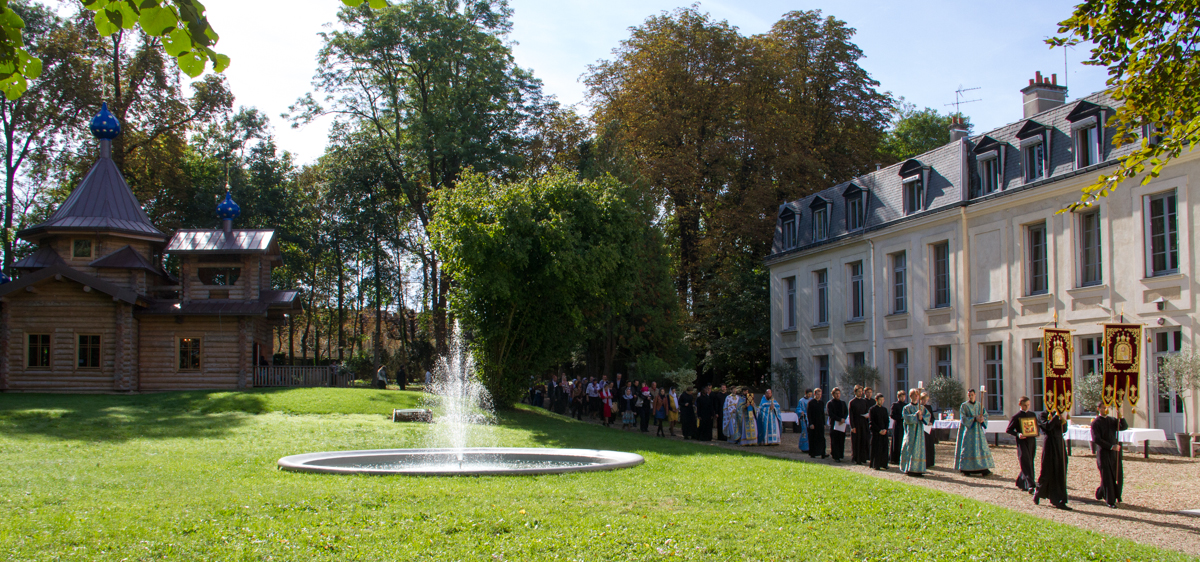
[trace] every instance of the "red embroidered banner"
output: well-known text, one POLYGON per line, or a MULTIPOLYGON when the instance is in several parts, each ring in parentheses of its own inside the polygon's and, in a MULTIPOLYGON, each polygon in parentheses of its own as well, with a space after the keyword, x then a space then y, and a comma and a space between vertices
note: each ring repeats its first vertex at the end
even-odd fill
POLYGON ((1104 386, 1102 394, 1103 402, 1110 407, 1127 402, 1135 412, 1140 388, 1140 361, 1142 342, 1142 326, 1138 324, 1104 324, 1104 386))
POLYGON ((1070 330, 1044 328, 1042 345, 1045 389, 1045 409, 1049 412, 1071 412, 1073 408, 1073 348, 1070 330))

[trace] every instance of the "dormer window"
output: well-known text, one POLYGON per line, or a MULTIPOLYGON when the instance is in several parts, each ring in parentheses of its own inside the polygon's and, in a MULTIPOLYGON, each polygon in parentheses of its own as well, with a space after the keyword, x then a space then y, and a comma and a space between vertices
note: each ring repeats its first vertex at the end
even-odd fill
POLYGON ((843 193, 846 204, 846 216, 847 230, 853 231, 862 229, 865 225, 865 215, 866 201, 865 192, 860 188, 852 183, 843 193))
POLYGON ((982 196, 997 192, 1004 187, 1004 178, 1003 173, 1004 167, 1005 145, 990 137, 985 136, 978 143, 973 151, 976 157, 979 182, 974 188, 973 196, 982 196))
POLYGON ((1045 127, 1039 123, 1031 120, 1026 123, 1016 135, 1022 155, 1022 161, 1023 175, 1025 183, 1033 182, 1049 176, 1049 163, 1047 159, 1049 143, 1045 127))
POLYGON ((828 218, 827 207, 822 207, 813 211, 813 219, 814 239, 818 241, 826 239, 828 236, 828 218))
POLYGON ((782 247, 785 249, 795 248, 798 244, 797 235, 797 220, 796 213, 790 209, 785 209, 781 214, 780 219, 782 227, 782 247))
POLYGON ((994 153, 989 157, 978 162, 981 185, 981 195, 986 195, 998 191, 1001 183, 1001 172, 999 163, 999 159, 994 153))
POLYGON ((910 159, 901 165, 899 173, 903 187, 903 193, 904 215, 910 215, 922 211, 927 203, 925 191, 926 184, 929 173, 929 168, 916 159, 910 159))
POLYGON ((1077 170, 1083 168, 1100 163, 1102 159, 1101 144, 1103 140, 1103 121, 1105 114, 1102 107, 1086 101, 1080 101, 1066 118, 1071 124, 1077 170))
POLYGON ((92 240, 88 239, 76 239, 72 241, 72 257, 74 258, 89 259, 93 257, 93 247, 92 240))

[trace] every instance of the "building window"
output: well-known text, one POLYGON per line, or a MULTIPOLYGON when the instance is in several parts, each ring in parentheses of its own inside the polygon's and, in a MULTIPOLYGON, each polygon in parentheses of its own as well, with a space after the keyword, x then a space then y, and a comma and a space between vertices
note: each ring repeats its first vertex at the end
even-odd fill
POLYGON ((825 268, 816 272, 817 298, 817 324, 821 325, 829 323, 828 308, 828 273, 825 268))
POLYGON ((796 223, 796 214, 789 209, 784 211, 781 216, 783 241, 782 239, 783 249, 789 249, 794 248, 798 245, 796 223))
POLYGON ((852 367, 862 366, 866 365, 865 352, 853 352, 848 354, 848 358, 849 366, 852 367))
POLYGON ((1080 260, 1081 286, 1094 286, 1102 283, 1102 260, 1099 210, 1094 210, 1080 215, 1079 220, 1081 233, 1080 240, 1080 260))
POLYGON ((951 346, 946 345, 942 346, 934 346, 933 350, 935 370, 934 372, 935 376, 952 377, 952 357, 951 346))
POLYGON ((849 264, 851 284, 851 302, 850 304, 852 320, 862 319, 864 316, 864 290, 863 267, 862 261, 857 261, 849 264))
POLYGON ((906 252, 900 252, 892 255, 892 273, 893 313, 902 313, 907 312, 906 285, 906 252))
POLYGON ((1045 396, 1045 382, 1044 359, 1041 340, 1030 340, 1028 344, 1030 349, 1030 381, 1031 407, 1032 411, 1037 412, 1045 410, 1044 400, 1045 396))
POLYGON ((821 355, 815 357, 817 363, 818 383, 823 393, 823 398, 828 399, 830 379, 829 374, 829 355, 821 355))
POLYGON ((1074 133, 1075 146, 1077 165, 1078 168, 1083 168, 1100 162, 1099 149, 1100 145, 1099 138, 1099 128, 1095 125, 1077 129, 1074 133))
POLYGON ((825 240, 828 236, 828 214, 827 207, 821 207, 813 210, 813 235, 815 241, 825 240))
POLYGON ((1023 149, 1023 155, 1025 178, 1025 182, 1032 182, 1041 179, 1046 176, 1046 169, 1045 148, 1044 143, 1040 142, 1030 146, 1023 149))
POLYGON ((950 306, 949 246, 947 241, 932 245, 933 261, 933 308, 942 308, 950 306))
POLYGON ((78 335, 77 360, 77 368, 99 368, 101 357, 101 337, 98 335, 78 335))
POLYGON ((1003 412, 1003 365, 1002 344, 984 344, 985 356, 984 364, 985 372, 985 384, 987 388, 986 399, 986 406, 989 412, 1003 412))
POLYGON ((88 239, 77 239, 72 241, 72 258, 92 258, 93 254, 92 240, 88 239))
POLYGON ((998 157, 994 156, 979 162, 979 171, 981 182, 980 186, 982 195, 990 194, 999 190, 1001 183, 1001 174, 1000 161, 998 157))
POLYGON ((1048 275, 1046 229, 1045 223, 1027 226, 1028 248, 1027 264, 1028 278, 1028 295, 1034 295, 1046 294, 1048 290, 1048 275))
POLYGON ((909 389, 908 362, 908 349, 899 349, 892 351, 895 388, 898 391, 903 390, 907 391, 909 389))
POLYGON ((786 321, 785 328, 793 330, 796 326, 796 277, 786 277, 785 281, 787 292, 787 302, 786 321))
MULTIPOLYGON (((1182 330, 1177 329, 1173 330, 1163 331, 1155 333, 1155 369, 1157 373, 1168 356, 1180 352, 1182 348, 1182 330)), ((1180 414, 1184 413, 1183 404, 1183 397, 1160 384, 1158 391, 1158 414, 1180 414)))
POLYGON ((903 185, 905 212, 906 216, 923 210, 925 199, 923 181, 919 176, 910 180, 905 181, 903 185))
POLYGON ((179 338, 179 370, 199 370, 201 367, 201 338, 179 338))
POLYGON ((1150 276, 1156 276, 1178 272, 1178 234, 1176 193, 1171 191, 1147 197, 1145 205, 1149 219, 1147 226, 1149 245, 1148 251, 1150 258, 1150 276))
POLYGON ((847 226, 848 230, 853 231, 863 228, 865 221, 865 198, 862 192, 847 197, 846 201, 847 209, 847 226))
POLYGON ((216 286, 227 286, 234 285, 237 281, 240 275, 240 267, 214 268, 202 267, 198 269, 198 275, 202 284, 216 286))
POLYGON ((1084 377, 1093 374, 1103 376, 1103 336, 1097 336, 1095 337, 1084 337, 1080 339, 1080 350, 1081 350, 1079 374, 1084 377))
POLYGON ((27 340, 28 344, 27 349, 27 367, 36 368, 46 368, 50 367, 51 353, 51 336, 48 334, 28 334, 27 340))

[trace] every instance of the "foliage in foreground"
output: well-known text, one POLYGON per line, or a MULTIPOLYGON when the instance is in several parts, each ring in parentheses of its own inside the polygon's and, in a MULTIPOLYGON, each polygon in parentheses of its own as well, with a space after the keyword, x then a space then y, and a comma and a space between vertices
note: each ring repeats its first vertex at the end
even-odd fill
POLYGON ((1185 560, 1185 556, 1020 514, 967 499, 826 467, 620 432, 532 410, 513 411, 487 433, 485 444, 608 448, 638 452, 647 458, 644 466, 612 472, 513 478, 346 477, 282 472, 275 467, 277 457, 308 451, 416 446, 426 443, 429 426, 391 423, 384 414, 394 406, 417 403, 417 393, 337 389, 308 389, 283 391, 180 393, 136 396, 0 395, 0 538, 0 558, 19 560, 233 560, 650 560, 670 557, 692 560, 1019 560, 1036 551, 1043 560, 1185 560))

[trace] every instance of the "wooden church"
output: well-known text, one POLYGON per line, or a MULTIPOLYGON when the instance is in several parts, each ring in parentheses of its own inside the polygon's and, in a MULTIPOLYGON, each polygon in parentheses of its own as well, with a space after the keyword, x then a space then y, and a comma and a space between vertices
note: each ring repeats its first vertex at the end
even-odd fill
POLYGON ((285 315, 299 308, 298 292, 270 290, 271 270, 283 263, 274 230, 234 230, 231 223, 241 212, 228 192, 216 211, 224 226, 218 230, 181 230, 169 237, 152 224, 111 158, 111 140, 120 134, 120 124, 105 104, 89 125, 100 144, 100 156, 81 183, 47 221, 17 233, 17 237, 37 245, 37 250, 12 266, 17 278, 0 285, 0 391, 113 392, 252 387, 255 366, 267 364, 272 356, 272 328, 284 322, 285 315), (161 268, 165 254, 179 256, 179 278, 161 268))

